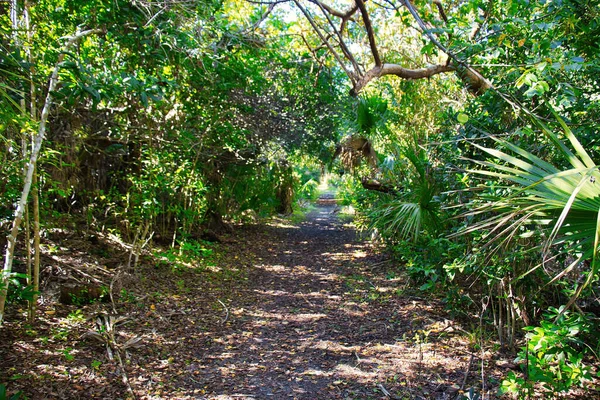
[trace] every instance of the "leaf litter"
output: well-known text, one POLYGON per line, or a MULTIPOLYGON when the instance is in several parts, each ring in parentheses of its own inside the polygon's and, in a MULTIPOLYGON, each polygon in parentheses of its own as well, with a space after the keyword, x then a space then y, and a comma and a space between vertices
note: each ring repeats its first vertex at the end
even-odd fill
MULTIPOLYGON (((334 205, 323 201, 300 224, 276 217, 268 223, 241 226, 220 244, 214 244, 212 256, 195 266, 174 266, 146 253, 135 270, 125 271, 115 286, 116 310, 106 303, 65 305, 47 300, 40 307, 41 320, 31 327, 21 312, 13 312, 0 332, 0 382, 6 382, 10 393, 22 390, 30 399, 64 398, 219 399, 453 399, 472 388, 481 393, 483 375, 486 398, 492 398, 509 363, 499 352, 475 346, 473 336, 451 319, 439 301, 419 297, 394 263, 377 247, 359 237, 352 225, 341 221, 334 205), (122 362, 114 361, 117 353, 122 362)), ((71 260, 81 276, 82 265, 105 265, 104 272, 127 260, 127 251, 104 241, 102 253, 74 237, 62 238, 63 256, 73 258, 72 247, 91 258, 71 260), (106 249, 116 249, 111 258, 106 249)))

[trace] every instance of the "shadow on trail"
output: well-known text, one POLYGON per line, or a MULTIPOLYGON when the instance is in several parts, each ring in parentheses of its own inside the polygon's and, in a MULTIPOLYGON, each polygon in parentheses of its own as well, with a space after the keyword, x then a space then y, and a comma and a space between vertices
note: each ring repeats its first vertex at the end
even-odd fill
POLYGON ((385 398, 385 390, 400 398, 448 398, 447 388, 463 380, 468 361, 468 354, 458 354, 452 350, 454 338, 438 306, 398 296, 405 284, 400 280, 384 275, 388 262, 366 243, 359 241, 353 228, 340 222, 335 216, 335 205, 320 205, 304 222, 296 226, 274 223, 268 226, 243 228, 247 250, 254 253, 255 261, 249 268, 245 284, 233 289, 228 299, 227 320, 220 325, 188 337, 186 341, 202 341, 202 346, 190 343, 186 370, 177 377, 175 384, 183 395, 214 399, 374 399, 385 398), (445 338, 432 344, 436 329, 445 333, 445 338))
MULTIPOLYGON (((182 266, 148 254, 136 269, 121 274, 114 291, 119 297, 115 313, 128 319, 114 332, 117 344, 136 338, 143 347, 123 350, 124 370, 138 399, 290 399, 309 400, 348 399, 455 399, 459 388, 481 387, 479 352, 472 355, 469 340, 448 320, 439 304, 409 295, 410 289, 396 267, 367 242, 359 240, 353 227, 339 220, 334 199, 322 200, 304 222, 295 225, 277 218, 267 225, 242 226, 226 243, 215 246, 213 256, 182 266)), ((16 314, 0 333, 0 383, 11 382, 9 391, 23 390, 30 399, 128 398, 121 367, 107 356, 106 345, 85 339, 86 332, 95 329, 94 315, 113 312, 107 304, 65 305, 52 303, 40 308, 43 316, 34 330, 26 325, 24 315, 16 314)), ((485 353, 486 381, 500 379, 491 351, 485 353)), ((72 257, 74 249, 99 250, 76 242, 64 242, 64 257, 72 257)), ((117 264, 127 258, 117 254, 117 264)), ((488 381, 486 389, 495 390, 488 381)))

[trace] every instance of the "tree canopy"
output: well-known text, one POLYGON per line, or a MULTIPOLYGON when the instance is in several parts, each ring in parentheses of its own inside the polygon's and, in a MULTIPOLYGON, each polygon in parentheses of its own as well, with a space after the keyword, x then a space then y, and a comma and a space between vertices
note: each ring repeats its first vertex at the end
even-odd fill
MULTIPOLYGON (((139 0, 13 0, 0 4, 0 228, 5 258, 0 286, 0 324, 12 282, 28 289, 33 319, 39 286, 40 229, 66 228, 113 234, 137 253, 150 242, 174 248, 188 242, 216 238, 240 224, 278 213, 291 214, 300 197, 314 197, 317 179, 333 171, 341 201, 357 211, 356 225, 373 233, 424 292, 447 288, 450 307, 477 307, 486 299, 493 302, 490 319, 502 347, 516 348, 518 328, 535 325, 556 333, 573 310, 591 321, 598 316, 600 219, 598 159, 600 155, 600 9, 597 0, 512 0, 508 1, 400 0, 139 0), (562 310, 551 320, 544 311, 562 310)), ((571 348, 580 361, 547 359, 526 349, 521 353, 549 386, 563 391, 588 379, 589 368, 562 386, 550 386, 549 365, 559 364, 563 372, 598 351, 588 335, 571 348)), ((513 375, 502 390, 529 394, 535 387, 513 375)))

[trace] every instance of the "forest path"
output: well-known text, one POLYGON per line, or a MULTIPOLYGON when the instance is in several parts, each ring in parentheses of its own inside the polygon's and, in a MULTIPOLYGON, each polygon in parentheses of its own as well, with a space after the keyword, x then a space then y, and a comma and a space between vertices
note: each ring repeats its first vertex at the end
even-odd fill
MULTIPOLYGON (((304 222, 292 225, 282 220, 263 226, 244 227, 237 235, 225 263, 239 261, 247 267, 240 271, 242 279, 231 278, 229 290, 205 293, 212 301, 212 323, 207 320, 187 326, 185 340, 179 337, 176 354, 186 359, 186 365, 171 384, 184 397, 215 399, 325 399, 450 398, 462 381, 469 362, 468 352, 457 353, 454 349, 460 338, 438 305, 401 294, 406 284, 394 275, 389 262, 366 242, 359 239, 353 227, 342 222, 337 216, 335 202, 329 197, 319 202, 304 222)), ((201 281, 197 290, 203 291, 201 281)))
MULTIPOLYGON (((481 387, 480 352, 470 353, 478 338, 467 334, 450 320, 440 303, 419 297, 402 276, 399 268, 368 242, 360 239, 353 226, 340 219, 332 194, 321 199, 301 224, 277 217, 267 223, 241 226, 223 242, 202 250, 202 242, 186 242, 186 262, 181 261, 180 249, 155 248, 142 257, 138 266, 114 275, 115 312, 127 320, 113 329, 116 343, 138 338, 141 348, 121 348, 129 384, 138 399, 273 399, 277 400, 384 399, 456 399, 459 387, 481 387)), ((65 305, 53 302, 50 295, 40 309, 40 321, 34 329, 25 323, 23 312, 15 312, 0 333, 0 382, 11 382, 10 390, 22 390, 31 399, 106 399, 129 398, 119 364, 107 357, 106 345, 86 337, 89 330, 102 334, 106 331, 96 325, 95 314, 114 314, 111 304, 65 305)), ((124 264, 129 250, 118 250, 113 241, 94 244, 80 233, 55 233, 62 269, 124 264)), ((493 393, 502 374, 495 362, 496 354, 490 351, 484 353, 486 389, 493 393)))

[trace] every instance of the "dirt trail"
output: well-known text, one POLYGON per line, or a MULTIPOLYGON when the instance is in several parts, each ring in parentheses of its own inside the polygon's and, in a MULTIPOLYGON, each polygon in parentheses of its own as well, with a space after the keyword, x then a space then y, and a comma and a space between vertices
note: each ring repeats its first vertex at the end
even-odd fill
POLYGON ((398 297, 405 285, 403 281, 392 277, 390 264, 366 243, 358 239, 355 230, 337 219, 337 207, 330 201, 322 200, 304 222, 296 226, 277 224, 245 231, 245 239, 256 258, 249 270, 245 286, 232 290, 243 295, 229 299, 228 320, 220 332, 213 331, 207 344, 194 354, 195 361, 188 366, 188 373, 178 377, 177 384, 187 395, 191 391, 211 399, 365 399, 402 398, 450 398, 463 380, 469 360, 468 352, 458 353, 451 348, 460 342, 453 339, 454 328, 437 305, 408 297, 398 297))
MULTIPOLYGON (((267 224, 240 227, 226 242, 217 246, 208 264, 201 268, 182 268, 147 257, 133 274, 119 280, 116 291, 119 295, 118 315, 128 316, 128 323, 116 328, 117 343, 139 336, 143 347, 124 351, 127 376, 137 398, 148 399, 455 399, 459 388, 481 387, 480 352, 472 354, 464 332, 448 319, 440 304, 416 297, 395 266, 339 218, 332 195, 320 200, 304 222, 297 224, 281 219, 267 224)), ((105 346, 83 338, 82 334, 94 328, 93 313, 110 311, 108 305, 66 306, 56 305, 41 307, 42 320, 35 330, 28 329, 18 315, 0 333, 0 382, 11 382, 9 390, 23 389, 30 398, 114 399, 128 397, 118 363, 107 359, 105 346), (81 310, 88 320, 76 317, 81 310)), ((490 352, 485 352, 486 389, 493 391, 500 375, 490 352)))

